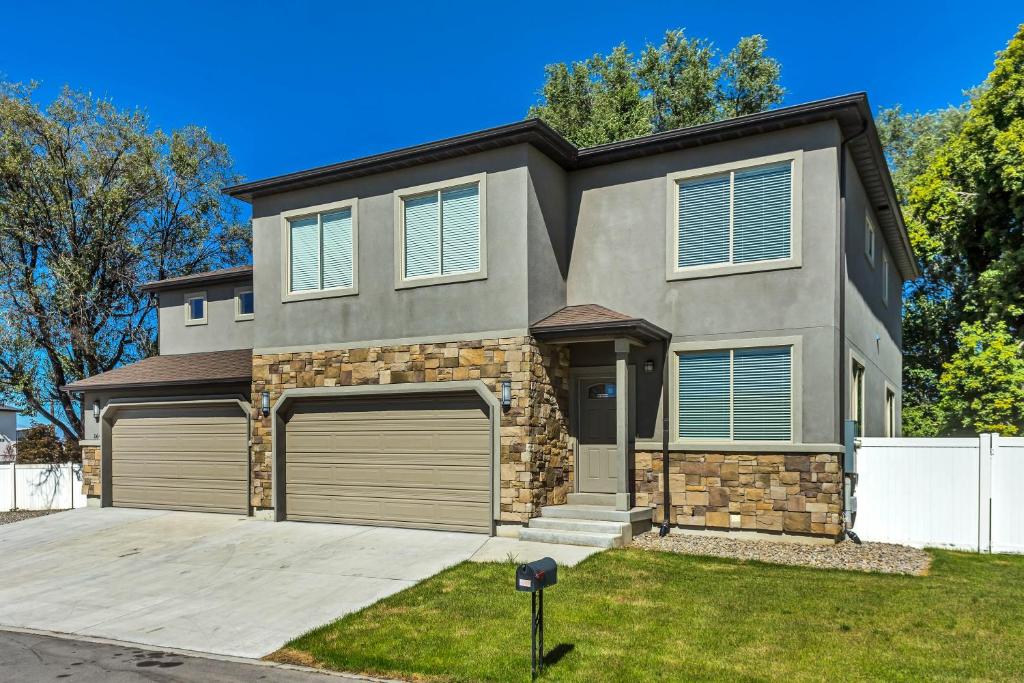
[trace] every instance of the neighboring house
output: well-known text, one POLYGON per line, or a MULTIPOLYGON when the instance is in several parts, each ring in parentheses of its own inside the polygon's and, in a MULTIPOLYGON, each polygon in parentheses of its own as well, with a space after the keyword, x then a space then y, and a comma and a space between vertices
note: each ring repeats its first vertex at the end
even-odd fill
POLYGON ((901 392, 900 284, 918 273, 865 95, 851 95, 580 150, 540 121, 530 120, 402 150, 232 187, 225 192, 253 204, 254 266, 149 283, 145 288, 159 297, 160 355, 71 385, 86 405, 86 490, 104 504, 248 513, 261 517, 498 533, 599 543, 661 515, 663 444, 668 450, 673 521, 682 526, 838 536, 843 525, 842 422, 854 416, 863 435, 898 435, 901 392))
POLYGON ((17 417, 21 410, 15 407, 6 405, 0 405, 0 436, 6 437, 9 441, 16 442, 18 439, 17 417))

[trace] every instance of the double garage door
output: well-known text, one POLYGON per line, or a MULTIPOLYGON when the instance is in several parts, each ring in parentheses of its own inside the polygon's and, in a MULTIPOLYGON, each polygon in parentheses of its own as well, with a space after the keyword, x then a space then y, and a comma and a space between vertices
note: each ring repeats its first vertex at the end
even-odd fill
POLYGON ((248 420, 237 405, 162 405, 153 407, 124 408, 119 411, 112 429, 111 460, 111 498, 114 506, 248 514, 248 420))
POLYGON ((490 424, 486 407, 476 395, 467 396, 368 400, 339 399, 297 402, 286 417, 285 471, 285 516, 291 520, 394 526, 489 533, 491 525, 490 494, 490 424))

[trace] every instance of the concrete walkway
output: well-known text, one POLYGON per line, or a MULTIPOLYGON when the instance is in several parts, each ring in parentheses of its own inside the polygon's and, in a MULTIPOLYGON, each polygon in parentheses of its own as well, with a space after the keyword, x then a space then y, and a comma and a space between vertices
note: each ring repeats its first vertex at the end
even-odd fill
POLYGON ((362 608, 473 556, 488 539, 482 535, 355 526, 261 521, 227 515, 104 508, 85 508, 0 526, 0 625, 92 636, 164 647, 246 657, 261 657, 308 630, 362 608))

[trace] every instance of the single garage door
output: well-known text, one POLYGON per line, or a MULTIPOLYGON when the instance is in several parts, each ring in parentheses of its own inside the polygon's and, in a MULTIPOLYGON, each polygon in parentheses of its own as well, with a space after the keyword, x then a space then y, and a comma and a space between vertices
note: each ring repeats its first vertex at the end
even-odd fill
POLYGON ((111 468, 113 506, 248 514, 248 423, 240 408, 233 405, 198 406, 176 405, 121 409, 118 413, 112 429, 111 468))
POLYGON ((339 400, 298 403, 287 422, 285 481, 287 519, 296 520, 407 527, 489 533, 491 528, 490 499, 490 423, 485 405, 477 395, 468 396, 366 400, 339 400))

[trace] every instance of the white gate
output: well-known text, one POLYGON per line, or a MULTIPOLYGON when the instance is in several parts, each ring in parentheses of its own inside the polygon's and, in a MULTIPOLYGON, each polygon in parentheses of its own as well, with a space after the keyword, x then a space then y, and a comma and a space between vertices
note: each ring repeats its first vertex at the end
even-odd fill
POLYGON ((1024 553, 1024 500, 1022 500, 1022 488, 1024 488, 1024 438, 994 437, 993 442, 991 469, 991 552, 1009 552, 1024 553))

